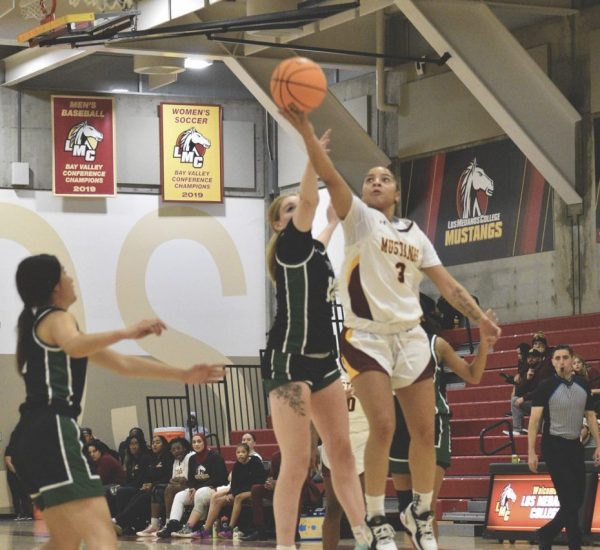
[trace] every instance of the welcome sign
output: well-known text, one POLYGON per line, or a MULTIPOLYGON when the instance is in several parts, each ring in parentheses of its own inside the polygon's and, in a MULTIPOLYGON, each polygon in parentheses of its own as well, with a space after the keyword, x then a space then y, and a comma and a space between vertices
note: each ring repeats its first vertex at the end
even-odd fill
POLYGON ((116 150, 114 115, 114 97, 66 96, 52 95, 51 99, 52 113, 53 158, 53 193, 58 196, 92 196, 99 197, 114 196, 116 192, 116 170, 115 166, 116 150))
POLYGON ((160 103, 161 179, 162 200, 167 201, 218 203, 223 202, 222 110, 219 105, 204 105, 160 103))

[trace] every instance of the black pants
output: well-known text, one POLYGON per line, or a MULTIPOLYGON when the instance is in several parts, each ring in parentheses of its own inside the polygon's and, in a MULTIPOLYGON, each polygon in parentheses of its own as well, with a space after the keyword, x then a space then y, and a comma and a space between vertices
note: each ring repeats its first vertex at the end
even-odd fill
POLYGON ((7 480, 11 494, 13 503, 14 511, 17 516, 23 516, 32 517, 32 504, 30 498, 18 477, 18 476, 7 468, 7 480))
POLYGON ((127 527, 133 527, 136 529, 141 529, 145 527, 150 517, 150 512, 151 492, 138 490, 130 499, 123 509, 118 512, 115 517, 117 524, 124 528, 127 527))
POLYGON ((569 440, 556 436, 544 435, 542 441, 542 452, 557 494, 560 504, 559 510, 553 519, 538 530, 540 540, 546 543, 550 543, 559 534, 563 527, 566 528, 569 550, 580 550, 582 542, 582 534, 579 526, 578 513, 583 503, 585 486, 585 474, 584 449, 579 440, 569 440))

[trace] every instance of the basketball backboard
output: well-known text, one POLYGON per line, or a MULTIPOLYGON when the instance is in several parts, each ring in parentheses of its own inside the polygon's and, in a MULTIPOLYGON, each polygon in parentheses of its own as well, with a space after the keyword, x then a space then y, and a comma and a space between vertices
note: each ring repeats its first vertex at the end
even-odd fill
POLYGON ((79 42, 89 42, 95 40, 101 41, 109 38, 121 30, 130 27, 133 19, 137 12, 122 12, 100 13, 86 12, 88 13, 74 13, 61 16, 49 21, 37 25, 17 36, 17 40, 22 43, 27 43, 31 46, 48 46, 63 43, 75 45, 79 42))

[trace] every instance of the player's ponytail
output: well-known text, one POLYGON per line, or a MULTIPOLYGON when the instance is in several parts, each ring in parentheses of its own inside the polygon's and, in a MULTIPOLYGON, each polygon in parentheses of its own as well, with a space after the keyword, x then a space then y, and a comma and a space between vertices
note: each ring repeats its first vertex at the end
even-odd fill
POLYGON ((276 197, 269 207, 267 217, 272 230, 274 232, 269 241, 266 248, 266 257, 267 271, 270 278, 273 283, 275 282, 276 258, 276 242, 279 235, 279 232, 275 229, 274 224, 280 220, 280 209, 284 199, 293 195, 287 194, 283 195, 276 197))
POLYGON ((17 358, 17 367, 19 374, 23 375, 23 368, 27 359, 27 351, 33 338, 32 330, 35 319, 34 308, 51 304, 52 292, 60 280, 62 268, 59 261, 55 256, 44 254, 28 257, 19 264, 16 275, 16 283, 19 294, 25 306, 19 317, 17 328, 18 333, 16 354, 17 358))

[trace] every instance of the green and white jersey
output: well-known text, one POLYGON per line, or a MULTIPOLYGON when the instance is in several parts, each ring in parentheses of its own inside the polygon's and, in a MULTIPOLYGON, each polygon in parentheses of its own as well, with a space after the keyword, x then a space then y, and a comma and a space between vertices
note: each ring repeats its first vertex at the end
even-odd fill
POLYGON ((323 244, 313 238, 311 232, 301 232, 296 228, 291 220, 279 236, 276 245, 276 264, 275 277, 277 308, 276 317, 268 337, 268 347, 288 354, 337 354, 332 321, 332 307, 335 285, 334 272, 323 244))
POLYGON ((35 318, 32 331, 27 342, 27 358, 22 370, 26 388, 26 400, 22 406, 23 410, 46 407, 57 413, 76 418, 81 410, 81 400, 85 384, 87 361, 87 357, 79 358, 73 358, 69 356, 58 347, 49 345, 39 338, 36 331, 40 321, 49 314, 60 309, 53 306, 45 306, 34 311, 35 318))

